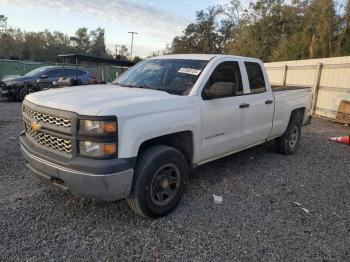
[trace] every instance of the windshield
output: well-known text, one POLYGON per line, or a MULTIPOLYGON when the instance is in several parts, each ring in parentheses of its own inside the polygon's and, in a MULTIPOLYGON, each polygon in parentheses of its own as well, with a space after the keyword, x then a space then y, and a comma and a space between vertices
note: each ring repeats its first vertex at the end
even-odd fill
POLYGON ((31 71, 25 74, 25 76, 29 76, 30 77, 38 75, 46 71, 47 69, 48 68, 44 68, 40 67, 42 68, 38 68, 31 71))
POLYGON ((178 95, 188 95, 203 69, 207 65, 208 61, 204 60, 173 59, 172 59, 151 59, 139 63, 123 74, 112 83, 114 84, 127 87, 144 88, 159 90, 178 95))

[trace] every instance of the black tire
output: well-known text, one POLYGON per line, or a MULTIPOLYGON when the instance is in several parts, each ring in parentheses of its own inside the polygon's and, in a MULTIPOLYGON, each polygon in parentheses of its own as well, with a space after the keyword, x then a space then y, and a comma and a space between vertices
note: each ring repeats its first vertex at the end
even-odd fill
POLYGON ((135 169, 135 173, 132 187, 130 195, 127 199, 129 206, 137 213, 147 218, 154 218, 166 215, 176 207, 182 196, 189 171, 187 163, 182 153, 171 147, 160 145, 156 145, 142 152, 138 159, 135 169), (165 174, 169 174, 167 179, 165 174), (170 192, 167 198, 167 192, 170 192))
POLYGON ((18 90, 17 95, 17 101, 21 101, 20 102, 24 100, 24 99, 27 94, 25 87, 22 87, 18 90))
POLYGON ((8 100, 8 101, 12 102, 17 101, 17 95, 12 95, 7 98, 8 100))
POLYGON ((294 116, 292 115, 291 119, 285 132, 283 135, 275 139, 275 147, 277 152, 286 155, 291 155, 295 153, 298 148, 301 136, 301 122, 300 118, 295 115, 294 116))

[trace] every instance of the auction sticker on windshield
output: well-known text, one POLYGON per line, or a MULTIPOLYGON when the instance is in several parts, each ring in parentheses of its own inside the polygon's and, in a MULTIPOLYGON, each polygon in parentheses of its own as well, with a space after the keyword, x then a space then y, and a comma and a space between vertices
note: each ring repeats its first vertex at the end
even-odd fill
POLYGON ((187 74, 196 75, 196 76, 200 74, 201 70, 190 68, 181 68, 177 71, 180 73, 184 73, 187 74))

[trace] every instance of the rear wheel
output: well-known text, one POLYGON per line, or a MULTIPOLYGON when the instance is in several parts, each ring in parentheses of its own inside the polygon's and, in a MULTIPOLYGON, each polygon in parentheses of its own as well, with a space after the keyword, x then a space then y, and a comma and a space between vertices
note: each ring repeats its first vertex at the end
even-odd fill
POLYGON ((301 123, 300 119, 297 118, 292 116, 292 118, 289 123, 287 129, 283 135, 275 140, 276 151, 283 154, 288 155, 294 154, 298 148, 301 136, 301 123))
POLYGON ((150 148, 141 153, 135 169, 135 174, 132 188, 130 196, 127 200, 131 208, 142 216, 150 218, 164 216, 175 208, 182 197, 188 173, 188 168, 187 163, 183 155, 177 150, 171 147, 159 145, 150 148))

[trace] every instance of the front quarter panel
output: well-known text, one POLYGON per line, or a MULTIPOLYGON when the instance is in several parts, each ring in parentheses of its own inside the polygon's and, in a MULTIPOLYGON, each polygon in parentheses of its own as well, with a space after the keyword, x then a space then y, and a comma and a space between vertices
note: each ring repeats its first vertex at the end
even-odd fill
POLYGON ((167 108, 166 104, 162 105, 164 109, 156 112, 152 111, 148 113, 149 109, 145 105, 144 113, 130 116, 118 116, 119 135, 118 150, 118 157, 123 158, 127 158, 136 157, 141 144, 146 141, 161 136, 178 132, 187 131, 191 131, 193 134, 194 161, 196 161, 198 145, 198 134, 200 134, 200 116, 199 107, 196 100, 196 97, 182 97, 184 98, 182 102, 175 101, 171 104, 173 108, 167 108))

